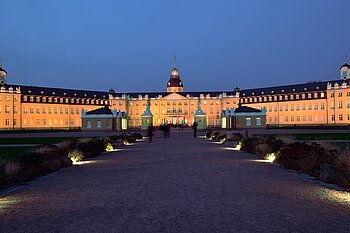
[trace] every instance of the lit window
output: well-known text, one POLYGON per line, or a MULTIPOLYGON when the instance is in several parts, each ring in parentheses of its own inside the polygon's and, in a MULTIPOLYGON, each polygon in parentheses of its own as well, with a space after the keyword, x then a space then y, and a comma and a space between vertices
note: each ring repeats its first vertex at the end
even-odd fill
POLYGON ((251 126, 251 118, 246 118, 246 126, 251 126))
POLYGON ((101 120, 97 120, 96 128, 101 128, 102 127, 101 122, 101 120))
POLYGON ((261 126, 261 118, 257 118, 256 120, 257 120, 256 124, 257 126, 261 126))
POLYGON ((91 121, 89 120, 87 120, 87 128, 91 128, 91 121))

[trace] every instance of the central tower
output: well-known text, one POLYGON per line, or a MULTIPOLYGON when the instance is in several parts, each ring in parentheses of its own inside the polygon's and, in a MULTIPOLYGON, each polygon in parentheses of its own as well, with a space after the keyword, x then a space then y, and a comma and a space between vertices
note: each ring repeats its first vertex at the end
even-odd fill
POLYGON ((169 80, 167 84, 167 92, 183 92, 184 90, 183 84, 180 78, 178 70, 176 67, 176 56, 174 56, 174 66, 171 72, 171 75, 169 80))

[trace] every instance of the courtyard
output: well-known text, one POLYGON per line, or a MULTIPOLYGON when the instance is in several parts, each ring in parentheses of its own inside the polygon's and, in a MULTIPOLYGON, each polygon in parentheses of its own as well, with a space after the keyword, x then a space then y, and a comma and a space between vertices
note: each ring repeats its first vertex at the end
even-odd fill
POLYGON ((0 232, 348 232, 350 227, 350 204, 337 198, 336 186, 330 186, 314 180, 306 175, 284 169, 276 165, 259 161, 256 156, 228 149, 229 144, 217 145, 203 138, 204 133, 198 138, 193 138, 190 130, 173 130, 169 138, 162 138, 158 131, 152 143, 148 143, 147 139, 140 143, 136 143, 121 150, 103 155, 72 167, 62 169, 46 176, 38 178, 31 182, 9 188, 0 193, 0 232))

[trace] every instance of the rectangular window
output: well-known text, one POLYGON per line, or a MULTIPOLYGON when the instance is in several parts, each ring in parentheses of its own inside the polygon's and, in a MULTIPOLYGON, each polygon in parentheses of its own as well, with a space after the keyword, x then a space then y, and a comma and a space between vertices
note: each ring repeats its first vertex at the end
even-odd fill
POLYGON ((318 103, 315 103, 314 106, 314 110, 318 110, 318 103))
POLYGON ((34 112, 34 108, 32 107, 30 107, 30 114, 33 114, 34 112))
POLYGON ((87 120, 87 128, 91 128, 91 120, 87 120))
POLYGON ((101 128, 102 127, 101 122, 101 120, 97 120, 96 124, 97 122, 96 127, 97 128, 101 128))
POLYGON ((310 104, 312 103, 308 104, 308 110, 312 110, 312 104, 310 104))
POLYGON ((39 126, 40 126, 40 120, 38 118, 36 121, 36 125, 39 126))
POLYGON ((342 109, 343 105, 342 106, 342 101, 339 101, 338 106, 339 109, 342 109))
POLYGON ((285 122, 288 122, 288 116, 285 116, 285 122))
POLYGON ((71 108, 71 114, 74 114, 74 108, 71 108))
POLYGON ((296 111, 299 111, 300 109, 300 104, 296 104, 296 111))
POLYGON ((36 114, 40 114, 40 107, 36 107, 36 114))
POLYGON ((60 107, 60 114, 63 114, 63 109, 64 108, 60 107))
POLYGON ((312 122, 312 116, 308 116, 308 121, 311 122, 312 122))
POLYGON ((294 122, 294 116, 291 116, 291 122, 294 122))
POLYGON ((331 117, 333 122, 335 121, 335 115, 331 115, 333 116, 331 117))
POLYGON ((51 114, 52 114, 52 108, 50 107, 48 107, 48 113, 51 114))
POLYGON ((306 116, 302 116, 302 121, 305 122, 306 120, 306 116))
POLYGON ((340 114, 339 117, 339 121, 343 121, 343 114, 340 114))
POLYGON ((42 125, 44 125, 45 127, 46 123, 46 119, 43 119, 42 121, 42 125))
POLYGON ((58 111, 57 107, 54 107, 54 114, 57 114, 58 112, 58 111))
POLYGON ((17 124, 17 119, 14 119, 13 121, 13 125, 16 126, 17 124))
POLYGON ((291 106, 290 110, 293 111, 294 111, 294 104, 291 104, 291 106))
POLYGON ((257 126, 261 126, 261 118, 256 118, 256 124, 257 126))
POLYGON ((45 114, 46 114, 46 108, 44 107, 42 107, 42 113, 45 114))
POLYGON ((285 111, 288 111, 288 104, 286 104, 285 107, 285 111))
POLYGON ((321 102, 321 108, 320 106, 321 110, 323 110, 325 109, 325 105, 324 102, 321 102))
POLYGON ((10 107, 11 106, 7 105, 5 107, 5 113, 10 113, 10 107))
POLYGON ((5 125, 8 126, 10 125, 10 119, 6 119, 5 121, 5 125))
POLYGON ((80 114, 79 109, 80 108, 76 108, 76 114, 80 115, 78 114, 80 114))
POLYGON ((302 110, 305 110, 306 108, 304 102, 302 105, 302 110))
POLYGON ((251 118, 246 118, 246 126, 251 126, 251 118))
POLYGON ((283 110, 283 105, 280 105, 279 111, 282 112, 283 110))

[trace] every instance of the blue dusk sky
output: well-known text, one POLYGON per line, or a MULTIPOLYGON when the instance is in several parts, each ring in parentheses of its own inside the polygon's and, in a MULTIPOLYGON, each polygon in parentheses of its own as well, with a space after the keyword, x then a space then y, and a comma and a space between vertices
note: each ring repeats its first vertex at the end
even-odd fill
POLYGON ((239 85, 241 89, 300 83, 321 80, 333 80, 339 78, 339 67, 344 63, 346 54, 350 55, 350 0, 274 0, 184 1, 86 0, 0 0, 1 17, 0 22, 0 56, 3 60, 3 66, 8 72, 8 83, 16 84, 83 89, 106 91, 112 87, 118 92, 165 91, 173 64, 173 57, 176 52, 177 66, 186 91, 228 91, 239 85))

